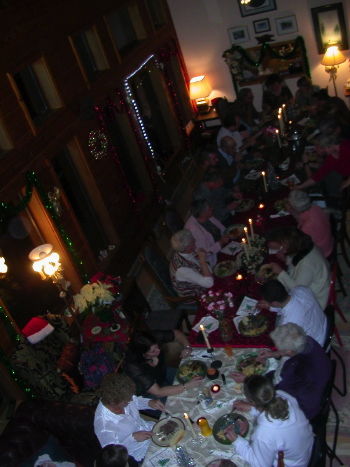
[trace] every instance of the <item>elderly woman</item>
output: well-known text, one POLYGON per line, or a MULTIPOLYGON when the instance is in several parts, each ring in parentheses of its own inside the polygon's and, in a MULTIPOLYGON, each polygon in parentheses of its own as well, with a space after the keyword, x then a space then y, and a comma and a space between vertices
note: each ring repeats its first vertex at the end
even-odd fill
POLYGON ((321 346, 312 338, 306 335, 303 329, 295 323, 287 323, 276 328, 270 335, 278 351, 265 350, 260 353, 260 358, 268 358, 272 357, 280 359, 279 365, 275 371, 271 373, 275 387, 288 393, 297 399, 299 405, 308 419, 312 420, 321 410, 322 399, 325 388, 331 376, 331 361, 321 346))
POLYGON ((207 262, 207 252, 200 248, 196 250, 195 240, 191 232, 186 228, 175 233, 171 238, 171 245, 175 251, 171 259, 169 268, 171 280, 174 288, 179 296, 199 296, 206 292, 206 289, 210 288, 214 284, 212 273, 207 262))
POLYGON ((272 231, 269 235, 267 239, 270 252, 276 253, 278 258, 286 262, 287 270, 284 270, 278 263, 271 263, 272 271, 277 275, 277 279, 289 290, 297 286, 302 286, 309 287, 314 294, 321 308, 325 310, 328 300, 330 281, 330 277, 329 266, 327 261, 319 250, 314 244, 310 236, 294 227, 285 227, 272 231))
POLYGON ((162 345, 167 343, 176 341, 183 346, 182 356, 188 356, 191 351, 188 340, 184 334, 177 330, 172 331, 155 331, 151 334, 145 332, 137 334, 133 337, 128 347, 124 370, 132 379, 136 385, 136 394, 148 397, 164 397, 181 394, 188 389, 192 388, 201 384, 201 378, 196 377, 185 384, 172 384, 175 374, 174 368, 166 368, 164 360, 164 354, 162 350, 162 345))
POLYGON ((288 199, 289 204, 288 209, 298 222, 298 228, 306 234, 310 236, 314 243, 321 251, 327 259, 332 253, 334 244, 329 217, 327 213, 320 207, 312 204, 309 195, 302 191, 294 190, 290 192, 288 199))
POLYGON ((296 399, 286 392, 279 390, 275 390, 272 383, 266 376, 254 375, 247 378, 244 383, 244 391, 247 401, 236 401, 232 408, 243 412, 247 412, 256 417, 253 431, 250 442, 235 433, 232 425, 225 429, 226 437, 235 442, 235 452, 252 467, 277 466, 279 456, 283 453, 284 467, 306 467, 311 456, 313 444, 313 434, 311 426, 300 408, 296 399))
POLYGON ((225 228, 221 222, 213 216, 213 210, 207 200, 201 199, 193 202, 191 206, 191 214, 184 227, 191 232, 195 240, 196 248, 201 248, 207 252, 207 259, 211 267, 215 266, 217 259, 217 254, 230 240, 230 236, 224 234, 225 228))

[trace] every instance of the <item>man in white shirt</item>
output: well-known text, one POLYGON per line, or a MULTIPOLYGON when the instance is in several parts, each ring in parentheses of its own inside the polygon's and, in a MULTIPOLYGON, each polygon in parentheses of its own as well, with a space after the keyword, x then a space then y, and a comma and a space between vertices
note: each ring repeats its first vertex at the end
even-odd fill
POLYGON ((207 252, 202 249, 196 249, 195 239, 189 230, 185 229, 177 232, 172 236, 171 241, 172 246, 175 251, 171 260, 169 270, 172 283, 174 288, 180 296, 201 296, 208 288, 212 287, 214 282, 211 270, 207 262, 207 252))
POLYGON ((139 462, 144 458, 149 445, 152 432, 151 432, 154 422, 145 421, 140 417, 139 410, 147 409, 164 410, 164 405, 158 400, 153 400, 135 396, 136 387, 134 382, 126 375, 113 373, 105 376, 100 387, 101 399, 95 411, 94 426, 95 433, 102 447, 112 444, 120 444, 126 447, 130 456, 139 462))
POLYGON ((326 338, 327 326, 327 319, 311 290, 308 287, 298 286, 290 290, 289 294, 283 285, 277 280, 271 280, 262 285, 262 294, 263 300, 259 302, 260 306, 270 307, 270 311, 277 311, 278 315, 276 327, 290 322, 299 325, 305 332, 308 335, 318 342, 323 347, 326 338))
POLYGON ((229 136, 235 140, 237 147, 238 152, 243 144, 243 138, 248 136, 248 132, 240 132, 239 130, 241 122, 239 116, 234 114, 229 114, 224 118, 223 125, 219 130, 217 137, 217 146, 220 147, 222 138, 226 136, 229 136))

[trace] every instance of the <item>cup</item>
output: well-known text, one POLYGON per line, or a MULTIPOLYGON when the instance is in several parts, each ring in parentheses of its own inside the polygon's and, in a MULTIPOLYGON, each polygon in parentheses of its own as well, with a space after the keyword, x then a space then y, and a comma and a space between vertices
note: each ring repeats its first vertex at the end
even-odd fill
POLYGON ((208 379, 212 380, 216 379, 219 375, 219 373, 218 369, 210 367, 210 368, 207 369, 207 375, 208 379))
POLYGON ((197 421, 197 423, 200 429, 201 434, 204 436, 209 436, 212 434, 212 430, 206 418, 204 417, 200 417, 197 421))

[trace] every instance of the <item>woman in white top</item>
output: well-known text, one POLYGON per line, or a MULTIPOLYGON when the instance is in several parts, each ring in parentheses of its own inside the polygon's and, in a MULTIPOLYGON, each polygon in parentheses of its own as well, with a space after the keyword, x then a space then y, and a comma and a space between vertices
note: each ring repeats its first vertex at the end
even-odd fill
POLYGON ((297 286, 304 286, 310 288, 314 294, 321 308, 324 310, 327 304, 328 300, 330 284, 330 275, 329 266, 327 261, 320 251, 314 244, 310 236, 301 231, 295 227, 284 227, 271 232, 267 238, 269 249, 276 252, 277 256, 286 263, 287 270, 284 270, 278 263, 271 263, 271 267, 277 278, 289 291, 297 286))
POLYGON ((311 426, 300 408, 295 398, 283 391, 275 391, 272 383, 266 376, 254 375, 247 378, 244 383, 244 391, 247 401, 235 401, 233 409, 247 412, 256 417, 253 431, 250 442, 236 434, 232 426, 228 427, 225 431, 226 437, 235 442, 234 446, 237 454, 249 463, 251 467, 276 467, 279 459, 283 459, 284 467, 307 467, 312 451, 314 437, 311 426))

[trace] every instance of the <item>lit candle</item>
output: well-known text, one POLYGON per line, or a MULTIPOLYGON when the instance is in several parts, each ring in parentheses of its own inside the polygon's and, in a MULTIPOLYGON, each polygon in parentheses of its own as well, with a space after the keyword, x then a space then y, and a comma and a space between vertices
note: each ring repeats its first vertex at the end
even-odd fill
POLYGON ((245 225, 244 230, 246 236, 247 242, 249 247, 251 247, 250 240, 248 234, 248 229, 245 225))
POLYGON ((283 104, 282 107, 282 115, 284 120, 286 120, 286 104, 283 104))
POLYGON ((279 131, 278 129, 275 130, 277 138, 278 145, 281 149, 282 144, 281 146, 281 140, 280 136, 279 131))
POLYGON ((252 240, 254 240, 254 232, 253 225, 253 221, 251 218, 249 219, 248 220, 250 227, 250 229, 252 240))
POLYGON ((202 435, 205 436, 209 436, 212 434, 212 430, 206 418, 202 417, 197 420, 197 422, 198 424, 202 435))
POLYGON ((184 417, 189 428, 192 433, 193 437, 196 437, 196 434, 194 430, 191 422, 187 413, 184 413, 184 417))
POLYGON ((243 278, 244 277, 240 274, 237 274, 235 278, 237 280, 242 280, 243 278))
POLYGON ((215 384, 211 386, 211 390, 213 393, 217 393, 219 392, 221 388, 220 385, 216 384, 215 384))
POLYGON ((280 130, 281 135, 285 134, 284 133, 284 122, 281 114, 279 114, 278 117, 278 119, 280 130))
POLYGON ((204 340, 208 349, 211 349, 211 347, 206 333, 205 330, 204 326, 201 323, 200 328, 200 329, 202 333, 204 340))
POLYGON ((263 203, 260 203, 258 207, 260 209, 264 209, 264 207, 265 207, 263 203))
POLYGON ((246 239, 244 238, 242 238, 243 249, 245 254, 247 258, 248 259, 249 259, 249 255, 248 248, 246 243, 246 239))
POLYGON ((269 191, 268 190, 267 187, 266 176, 265 171, 262 171, 261 174, 263 178, 265 192, 269 191))

